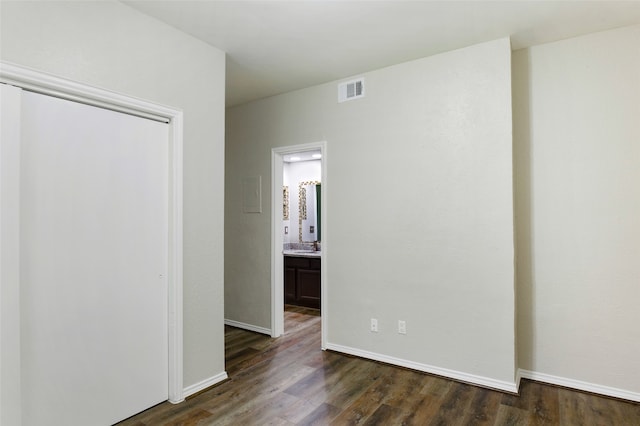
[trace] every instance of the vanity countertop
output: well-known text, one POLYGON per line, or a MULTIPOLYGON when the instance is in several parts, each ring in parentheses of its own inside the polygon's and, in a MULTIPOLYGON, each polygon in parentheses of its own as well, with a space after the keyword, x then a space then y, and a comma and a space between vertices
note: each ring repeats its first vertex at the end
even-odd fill
POLYGON ((311 257, 321 257, 321 251, 303 250, 284 250, 283 253, 284 256, 311 257))

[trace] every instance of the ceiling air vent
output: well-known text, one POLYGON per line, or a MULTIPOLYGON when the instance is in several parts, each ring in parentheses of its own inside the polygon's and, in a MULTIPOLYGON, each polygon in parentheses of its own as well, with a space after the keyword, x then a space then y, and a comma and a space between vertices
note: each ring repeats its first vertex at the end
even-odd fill
POLYGON ((360 78, 338 84, 338 102, 342 102, 359 98, 364 97, 364 78, 360 78))

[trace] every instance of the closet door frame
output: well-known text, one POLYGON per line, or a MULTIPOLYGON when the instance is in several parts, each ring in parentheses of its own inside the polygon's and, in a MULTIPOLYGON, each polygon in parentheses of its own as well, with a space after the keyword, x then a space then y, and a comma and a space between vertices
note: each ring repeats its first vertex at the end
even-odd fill
MULTIPOLYGON (((32 69, 0 61, 0 82, 26 90, 168 123, 169 131, 169 176, 168 191, 169 195, 168 252, 168 400, 172 403, 184 402, 183 375, 183 142, 183 113, 179 110, 58 77, 32 69)), ((19 150, 7 140, 3 140, 0 155, 2 214, 1 260, 2 278, 2 298, 11 298, 2 302, 2 306, 12 306, 16 308, 0 310, 1 339, 20 335, 19 312, 19 278, 16 274, 19 269, 19 241, 12 232, 5 231, 19 228, 19 203, 9 201, 19 199, 19 191, 20 163, 19 150)), ((0 371, 5 382, 5 374, 19 356, 20 346, 13 345, 9 348, 3 347, 0 356, 0 371)), ((3 383, 0 402, 20 400, 21 384, 12 376, 11 383, 3 383)))

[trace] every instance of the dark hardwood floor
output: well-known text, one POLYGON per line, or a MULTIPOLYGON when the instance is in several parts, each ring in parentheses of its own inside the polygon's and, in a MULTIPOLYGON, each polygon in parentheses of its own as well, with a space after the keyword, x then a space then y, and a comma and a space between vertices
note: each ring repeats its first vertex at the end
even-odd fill
POLYGON ((640 404, 627 402, 524 380, 521 384, 520 397, 465 384, 426 374, 340 354, 320 351, 320 319, 318 311, 287 306, 285 317, 285 335, 278 339, 226 326, 226 370, 230 379, 177 405, 165 402, 119 424, 123 426, 174 425, 495 425, 640 425, 640 404))

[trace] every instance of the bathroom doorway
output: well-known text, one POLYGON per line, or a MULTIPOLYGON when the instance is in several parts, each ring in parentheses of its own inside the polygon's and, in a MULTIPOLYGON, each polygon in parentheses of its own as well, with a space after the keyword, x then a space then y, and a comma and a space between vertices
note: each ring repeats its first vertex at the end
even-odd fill
POLYGON ((284 324, 285 298, 285 278, 290 289, 292 280, 297 277, 302 280, 298 292, 288 292, 286 299, 291 303, 313 309, 318 307, 321 317, 322 339, 322 348, 325 349, 325 339, 327 304, 326 298, 327 276, 327 224, 326 205, 327 181, 326 166, 327 162, 326 141, 308 144, 274 148, 272 154, 272 280, 271 321, 272 337, 278 337, 285 333, 284 324), (285 274, 285 255, 288 259, 285 274))

